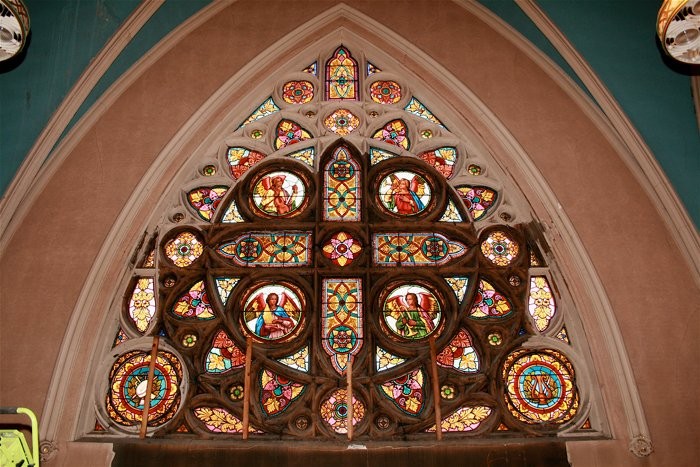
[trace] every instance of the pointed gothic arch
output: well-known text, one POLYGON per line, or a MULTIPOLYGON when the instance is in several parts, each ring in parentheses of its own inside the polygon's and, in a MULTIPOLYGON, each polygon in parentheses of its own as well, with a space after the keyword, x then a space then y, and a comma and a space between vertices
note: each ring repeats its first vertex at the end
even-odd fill
MULTIPOLYGON (((174 346, 175 367, 158 367, 158 389, 172 395, 172 405, 161 398, 151 402, 166 418, 152 421, 152 433, 240 433, 243 427, 239 398, 241 363, 252 356, 259 379, 250 388, 250 396, 261 395, 254 407, 252 433, 317 437, 324 420, 336 434, 347 432, 347 425, 333 426, 317 401, 336 399, 325 387, 335 383, 309 384, 305 372, 323 380, 321 346, 333 359, 337 386, 350 358, 358 358, 359 378, 369 377, 377 392, 359 392, 358 436, 397 438, 392 428, 400 419, 405 434, 435 431, 428 408, 447 403, 452 412, 443 420, 441 431, 468 433, 489 421, 479 433, 522 430, 534 423, 544 435, 560 422, 573 431, 590 418, 579 413, 581 387, 586 401, 581 412, 590 413, 590 387, 576 379, 564 347, 542 333, 555 313, 552 289, 547 282, 536 291, 528 282, 529 254, 540 256, 535 238, 527 239, 527 231, 509 215, 501 205, 493 205, 477 235, 469 208, 476 198, 461 198, 449 183, 500 171, 496 161, 478 161, 478 149, 449 130, 412 90, 413 80, 382 72, 397 66, 384 55, 375 55, 366 75, 357 81, 369 98, 349 109, 320 92, 334 71, 296 81, 294 69, 276 75, 272 91, 219 147, 216 158, 187 161, 199 174, 179 177, 187 189, 171 198, 168 216, 154 212, 159 238, 134 254, 156 258, 152 266, 138 259, 121 308, 119 335, 96 387, 97 422, 89 437, 136 433, 143 390, 148 339, 139 336, 159 335, 174 346), (324 262, 319 250, 325 230, 361 246, 366 269, 345 280, 346 271, 313 273, 314 281, 299 281, 305 268, 324 262), (563 371, 536 376, 551 381, 554 401, 528 413, 527 398, 508 375, 531 365, 563 371), (411 340, 422 341, 432 333, 440 337, 440 366, 489 376, 465 391, 465 384, 478 382, 473 377, 442 385, 443 397, 435 400, 428 389, 456 378, 442 369, 439 384, 428 377, 425 345, 410 349, 411 340), (367 317, 359 311, 353 321, 327 316, 326 304, 339 298, 316 287, 329 281, 346 291, 342 297, 367 307, 367 317), (544 325, 534 327, 522 301, 527 292, 552 305, 544 325), (432 266, 442 267, 438 276, 416 268, 410 281, 380 279, 387 266, 432 266), (119 352, 122 339, 139 341, 144 353, 119 352), (391 394, 400 379, 413 388, 408 400, 391 394), (264 386, 276 383, 278 389, 291 388, 290 396, 265 396, 264 386), (506 354, 489 352, 487 346, 510 348, 512 368, 502 368, 506 354), (291 375, 278 364, 297 357, 295 351, 305 355, 305 365, 291 364, 291 375), (353 353, 338 352, 339 332, 353 343, 353 353), (248 335, 263 349, 242 357, 248 335), (400 411, 394 414, 376 397, 386 395, 400 411), (429 222, 416 232, 405 223, 423 218, 429 222), (427 244, 444 247, 448 253, 421 252, 427 244), (421 312, 397 311, 416 306, 420 298, 428 303, 421 312), (527 351, 525 335, 542 341, 527 351), (447 266, 466 254, 471 258, 455 268, 447 266), (365 328, 371 345, 359 352, 365 328), (458 430, 463 418, 473 419, 468 430, 458 430), (226 256, 230 270, 208 250, 226 256), (461 407, 447 402, 460 391, 461 407), (264 266, 261 270, 239 271, 237 267, 264 266), (565 409, 551 413, 546 407, 561 404, 565 409), (99 394, 111 387, 106 405, 99 394), (219 281, 231 281, 223 296, 219 281), (303 112, 300 106, 311 103, 316 108, 303 112), (383 359, 403 362, 383 367, 383 359), (238 376, 220 377, 238 368, 238 376), (316 427, 312 436, 304 433, 309 426, 316 427), (354 234, 352 222, 364 227, 354 234), (183 373, 166 379, 178 367, 183 373), (189 387, 195 374, 198 388, 189 387), (282 354, 279 361, 264 356, 282 354), (139 374, 122 374, 126 367, 139 374), (373 428, 371 419, 384 422, 373 428), (377 282, 376 290, 364 281, 377 282)), ((501 195, 517 211, 522 195, 502 188, 501 195)), ((324 62, 322 53, 311 55, 307 62, 324 62)), ((346 32, 348 43, 358 40, 346 32)), ((549 264, 539 264, 549 274, 549 264)))
MULTIPOLYGON (((580 361, 585 361, 586 359, 585 355, 581 355, 578 357, 580 361)), ((239 116, 241 112, 245 113, 247 111, 242 111, 240 107, 236 110, 239 114, 239 116)), ((552 244, 547 242, 548 246, 552 247, 552 244)), ((605 301, 604 296, 602 300, 603 302, 605 301)), ((433 106, 429 107, 432 108, 436 108, 433 106)), ((450 106, 446 106, 447 109, 450 106)), ((467 126, 471 124, 466 124, 467 126)), ((457 128, 460 126, 458 125, 456 128, 457 128)), ((510 143, 511 143, 511 141, 507 141, 510 143)), ((256 97, 260 97, 259 95, 256 97)), ((489 146, 487 145, 487 147, 491 147, 489 146)), ((603 303, 603 307, 604 309, 604 305, 603 303)), ((253 94, 255 93, 250 93, 253 94)), ((440 114, 443 115, 445 114, 440 114)), ((477 156, 478 158, 478 153, 477 156)), ((540 243, 543 244, 545 243, 540 243)), ((515 152, 517 152, 516 150, 515 152)), ((181 155, 180 157, 182 157, 181 155)), ((571 300, 573 300, 572 298, 571 300)))

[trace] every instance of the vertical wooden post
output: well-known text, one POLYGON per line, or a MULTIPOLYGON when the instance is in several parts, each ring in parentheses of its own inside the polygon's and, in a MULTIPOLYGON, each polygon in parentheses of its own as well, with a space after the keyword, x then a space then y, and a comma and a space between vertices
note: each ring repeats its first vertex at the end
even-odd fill
POLYGON ((352 367, 353 357, 349 356, 347 364, 346 372, 347 382, 347 397, 346 401, 347 407, 347 418, 348 422, 347 427, 347 432, 348 440, 352 442, 353 434, 353 423, 352 423, 354 414, 353 411, 353 401, 352 378, 352 367))
POLYGON ((148 372, 146 392, 144 396, 144 405, 142 413, 142 417, 139 436, 143 439, 146 435, 147 430, 148 418, 151 400, 151 394, 153 386, 153 381, 158 351, 159 341, 159 337, 157 334, 153 339, 148 372))
POLYGON ((249 420, 250 402, 251 380, 251 374, 252 354, 253 342, 252 337, 248 336, 246 342, 246 355, 244 379, 243 418, 242 422, 243 428, 243 439, 247 441, 249 433, 249 420))
POLYGON ((436 437, 438 441, 442 440, 441 412, 440 403, 440 393, 437 363, 436 356, 437 358, 435 339, 435 335, 431 335, 429 339, 431 363, 431 376, 433 393, 434 403, 434 409, 436 428, 436 437))

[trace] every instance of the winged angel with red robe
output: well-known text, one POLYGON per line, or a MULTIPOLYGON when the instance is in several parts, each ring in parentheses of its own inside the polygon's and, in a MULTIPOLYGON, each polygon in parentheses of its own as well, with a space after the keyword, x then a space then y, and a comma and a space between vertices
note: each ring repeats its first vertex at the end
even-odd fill
POLYGON ((418 175, 414 175, 411 180, 391 174, 391 188, 386 192, 384 200, 386 207, 402 215, 408 215, 415 214, 423 210, 425 207, 421 199, 426 193, 425 186, 426 184, 424 179, 418 175))

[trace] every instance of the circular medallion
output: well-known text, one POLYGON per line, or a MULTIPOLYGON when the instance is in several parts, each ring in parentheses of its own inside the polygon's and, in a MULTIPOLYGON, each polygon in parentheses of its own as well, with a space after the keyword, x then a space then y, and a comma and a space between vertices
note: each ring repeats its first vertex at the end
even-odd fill
POLYGON ((360 119, 346 109, 338 109, 328 116, 324 121, 325 127, 336 134, 341 136, 345 136, 357 129, 360 123, 360 119))
POLYGON ((495 231, 490 233, 486 239, 481 244, 481 252, 489 261, 498 266, 506 266, 512 263, 517 256, 520 249, 518 243, 514 241, 502 231, 495 231))
POLYGON ((306 186, 299 176, 286 170, 268 173, 256 180, 253 186, 252 195, 253 206, 257 212, 267 217, 291 217, 300 213, 307 205, 306 186))
POLYGON ((314 90, 313 85, 311 82, 304 80, 298 81, 290 81, 284 84, 282 92, 284 101, 291 104, 302 104, 310 102, 314 96, 314 90))
POLYGON ((245 327, 256 337, 265 341, 276 341, 285 339, 295 335, 300 328, 305 310, 305 303, 302 292, 290 284, 269 284, 254 289, 250 294, 245 303, 243 318, 245 327))
MULTIPOLYGON (((348 432, 348 395, 346 389, 337 389, 328 396, 321 404, 321 417, 336 433, 343 434, 348 432)), ((365 407, 363 403, 353 396, 352 400, 353 412, 352 422, 353 426, 357 425, 364 417, 365 407)))
POLYGON ((200 257, 203 252, 203 244, 196 234, 192 232, 186 231, 180 233, 174 238, 170 240, 166 243, 164 249, 167 257, 176 267, 186 267, 192 264, 196 259, 200 257))
POLYGON ((229 392, 229 396, 232 401, 239 401, 243 400, 244 396, 244 387, 241 385, 234 385, 229 388, 228 394, 229 392))
POLYGON ((396 81, 376 81, 370 85, 370 97, 375 102, 383 104, 394 104, 400 101, 401 97, 401 87, 396 81))
POLYGON ((534 353, 524 351, 516 352, 508 357, 503 370, 506 387, 505 397, 509 410, 517 419, 529 423, 562 423, 572 418, 576 413, 578 406, 578 394, 575 386, 573 368, 570 362, 559 352, 552 350, 542 350, 534 353))
POLYGON ((394 288, 384 300, 382 318, 384 324, 393 335, 408 340, 421 340, 440 330, 441 319, 442 315, 439 302, 436 296, 425 287, 413 284, 406 284, 394 288))
MULTIPOLYGON (((139 424, 141 420, 146 400, 150 359, 150 353, 137 350, 122 354, 113 365, 110 374, 110 382, 107 400, 107 411, 110 417, 117 423, 124 426, 131 426, 139 424)), ((180 401, 180 390, 179 386, 183 376, 181 363, 175 355, 166 351, 159 351, 156 360, 151 387, 148 422, 148 426, 160 426, 172 418, 179 407, 180 401)))
POLYGON ((380 181, 379 188, 379 196, 382 207, 390 213, 405 216, 409 216, 418 214, 424 211, 429 204, 432 198, 430 186, 422 176, 416 173, 408 171, 397 171, 389 174, 380 181))

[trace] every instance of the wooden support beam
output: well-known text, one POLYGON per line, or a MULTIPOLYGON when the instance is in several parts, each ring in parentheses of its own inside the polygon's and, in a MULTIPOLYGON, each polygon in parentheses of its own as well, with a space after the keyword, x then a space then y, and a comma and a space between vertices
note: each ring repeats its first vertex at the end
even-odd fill
POLYGON ((438 441, 442 440, 442 435, 440 397, 439 379, 438 375, 436 346, 435 341, 435 336, 434 334, 429 337, 431 366, 431 378, 434 402, 434 409, 436 428, 436 437, 438 441))
POLYGON ((248 336, 246 342, 246 355, 244 379, 243 418, 242 422, 243 428, 243 439, 247 441, 249 433, 249 422, 250 402, 251 380, 251 370, 252 358, 253 342, 252 337, 248 336))
POLYGON ((347 385, 347 421, 348 419, 347 428, 347 433, 348 441, 352 441, 353 435, 353 423, 352 423, 354 414, 353 411, 353 400, 352 377, 352 367, 353 357, 349 355, 346 369, 347 385))
POLYGON ((142 439, 146 437, 148 418, 151 400, 151 396, 153 385, 153 381, 158 351, 159 341, 159 336, 155 335, 153 339, 148 372, 147 381, 146 392, 144 396, 144 404, 140 429, 139 436, 142 439))

